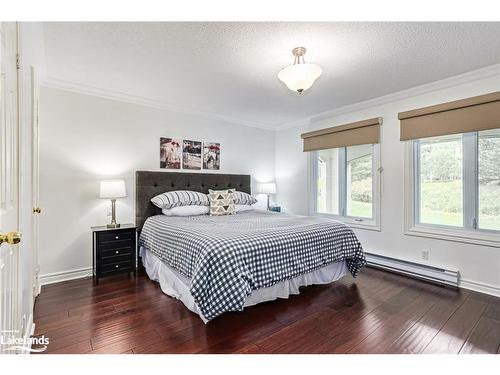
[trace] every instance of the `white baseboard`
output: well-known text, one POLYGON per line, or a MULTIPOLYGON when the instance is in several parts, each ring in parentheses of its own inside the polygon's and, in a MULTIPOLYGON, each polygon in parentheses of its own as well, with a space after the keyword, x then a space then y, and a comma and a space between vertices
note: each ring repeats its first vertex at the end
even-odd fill
POLYGON ((461 279, 459 283, 459 287, 462 288, 472 290, 478 292, 500 297, 500 287, 489 284, 473 281, 471 280, 461 279))
MULTIPOLYGON (((49 274, 41 275, 39 281, 39 285, 46 285, 69 280, 88 277, 92 276, 92 269, 88 268, 79 269, 54 273, 49 274)), ((466 279, 459 279, 458 287, 475 291, 491 295, 500 297, 500 287, 488 284, 470 280, 466 279)))
POLYGON ((88 277, 92 276, 92 268, 82 268, 78 269, 66 271, 40 275, 39 281, 40 285, 46 285, 60 282, 70 280, 88 277))

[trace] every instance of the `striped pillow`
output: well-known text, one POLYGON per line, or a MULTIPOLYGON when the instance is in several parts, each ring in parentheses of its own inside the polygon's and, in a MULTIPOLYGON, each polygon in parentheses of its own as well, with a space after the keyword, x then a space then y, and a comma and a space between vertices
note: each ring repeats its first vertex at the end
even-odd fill
POLYGON ((257 201, 254 197, 249 194, 245 193, 246 192, 235 191, 234 194, 234 203, 237 205, 251 205, 257 202, 257 201))
POLYGON ((175 207, 192 205, 205 206, 209 206, 209 200, 207 195, 199 192, 182 190, 177 190, 163 193, 158 195, 151 199, 151 201, 153 204, 161 209, 169 209, 175 207))

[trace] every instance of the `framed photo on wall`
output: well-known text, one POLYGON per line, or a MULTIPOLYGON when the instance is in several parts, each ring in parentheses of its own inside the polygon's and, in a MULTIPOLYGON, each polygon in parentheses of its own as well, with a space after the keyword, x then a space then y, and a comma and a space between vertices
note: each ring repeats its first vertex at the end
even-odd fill
POLYGON ((183 140, 183 169, 200 170, 202 165, 202 142, 198 141, 187 140, 183 140))
POLYGON ((221 150, 220 143, 204 142, 203 153, 203 169, 210 170, 220 170, 220 154, 221 150))
POLYGON ((181 141, 177 139, 171 138, 160 138, 160 168, 173 169, 181 169, 181 141))

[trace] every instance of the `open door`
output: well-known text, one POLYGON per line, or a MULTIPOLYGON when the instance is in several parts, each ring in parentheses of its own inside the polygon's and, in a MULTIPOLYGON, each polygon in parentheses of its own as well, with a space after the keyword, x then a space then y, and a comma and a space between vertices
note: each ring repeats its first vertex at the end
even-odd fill
POLYGON ((14 353, 19 351, 15 344, 22 336, 22 323, 20 318, 21 289, 19 274, 19 256, 21 235, 18 231, 20 219, 19 207, 19 123, 18 102, 19 98, 17 64, 18 66, 18 36, 16 23, 3 21, 0 25, 0 37, 1 41, 0 58, 1 77, 0 82, 0 353, 14 353))

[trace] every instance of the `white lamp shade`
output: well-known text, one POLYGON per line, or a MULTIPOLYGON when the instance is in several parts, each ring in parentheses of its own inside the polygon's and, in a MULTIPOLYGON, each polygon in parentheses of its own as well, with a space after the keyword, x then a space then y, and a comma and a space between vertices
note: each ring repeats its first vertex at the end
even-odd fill
POLYGON ((259 192, 263 194, 275 194, 276 192, 276 184, 274 183, 261 183, 259 186, 259 192))
POLYGON ((126 192, 125 181, 120 179, 116 179, 112 180, 105 180, 101 181, 100 186, 100 198, 105 198, 109 199, 122 198, 127 196, 126 192))
POLYGON ((278 73, 278 77, 290 90, 295 91, 300 93, 308 89, 313 85, 317 78, 319 78, 322 73, 322 69, 319 65, 311 64, 304 63, 302 64, 295 64, 287 67, 282 70, 278 73))

